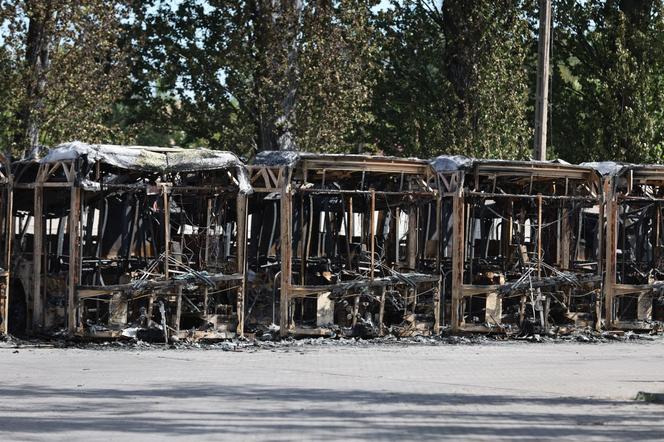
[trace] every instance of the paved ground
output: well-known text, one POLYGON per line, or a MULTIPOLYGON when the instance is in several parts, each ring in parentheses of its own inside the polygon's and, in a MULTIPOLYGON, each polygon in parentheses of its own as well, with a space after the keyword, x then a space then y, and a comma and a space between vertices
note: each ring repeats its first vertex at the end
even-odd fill
POLYGON ((639 390, 664 392, 664 340, 652 342, 597 344, 563 343, 531 344, 511 342, 474 345, 405 346, 379 345, 356 348, 337 346, 310 346, 268 351, 223 352, 219 350, 140 350, 108 351, 77 349, 0 349, 0 440, 262 440, 397 440, 478 439, 531 440, 556 439, 591 440, 664 440, 664 405, 638 403, 631 400, 639 390))

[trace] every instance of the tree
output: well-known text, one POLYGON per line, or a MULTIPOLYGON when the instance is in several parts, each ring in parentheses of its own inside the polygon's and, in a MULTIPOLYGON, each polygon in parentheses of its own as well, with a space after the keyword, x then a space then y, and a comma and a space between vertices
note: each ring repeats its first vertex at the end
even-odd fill
POLYGON ((51 144, 75 138, 91 141, 104 139, 111 129, 103 125, 104 118, 124 86, 125 73, 123 66, 122 48, 118 44, 118 31, 125 12, 122 4, 104 0, 84 0, 75 2, 66 0, 26 0, 16 1, 2 0, 0 4, 2 28, 0 53, 4 55, 5 63, 15 69, 13 78, 9 79, 6 90, 16 99, 1 103, 0 114, 4 115, 1 141, 5 148, 27 156, 35 156, 41 143, 51 144))
POLYGON ((446 42, 445 70, 454 92, 452 99, 454 117, 451 138, 452 147, 478 157, 489 156, 501 158, 523 158, 529 155, 531 128, 528 119, 530 111, 528 97, 529 90, 527 57, 529 41, 528 28, 522 3, 517 0, 481 0, 470 2, 459 0, 443 0, 443 30, 446 42))
POLYGON ((296 108, 296 132, 299 145, 303 150, 340 152, 374 150, 367 128, 372 123, 371 101, 375 80, 376 48, 371 8, 378 2, 362 0, 346 0, 342 1, 322 0, 304 9, 302 36, 299 46, 299 58, 298 67, 300 72, 296 108))
POLYGON ((373 97, 373 108, 374 116, 373 133, 378 146, 387 153, 396 155, 430 157, 436 154, 441 149, 449 149, 448 137, 453 118, 449 111, 449 100, 452 94, 451 87, 445 75, 443 60, 446 45, 441 30, 441 11, 427 3, 412 1, 392 2, 391 7, 379 13, 376 20, 379 31, 379 74, 373 97))
POLYGON ((377 115, 376 136, 388 135, 378 143, 385 151, 425 156, 441 153, 461 153, 478 157, 524 158, 530 150, 529 96, 528 61, 530 38, 524 3, 516 0, 481 0, 470 2, 459 0, 445 0, 441 3, 433 0, 393 0, 390 10, 381 15, 383 75, 380 79, 374 108, 377 115))
POLYGON ((557 6, 555 63, 553 101, 553 141, 556 151, 563 157, 576 162, 592 160, 617 160, 635 162, 664 162, 664 38, 664 7, 661 0, 589 0, 584 2, 561 0, 557 6))
MULTIPOLYGON (((139 102, 150 103, 145 109, 153 109, 152 114, 158 115, 165 133, 181 133, 183 145, 202 144, 215 148, 247 153, 262 150, 304 148, 309 150, 344 149, 367 140, 363 127, 368 120, 371 79, 369 75, 371 35, 369 19, 371 0, 344 0, 321 2, 301 2, 297 0, 245 0, 209 1, 183 0, 175 6, 165 3, 145 14, 134 41, 134 47, 141 48, 141 61, 132 63, 132 77, 136 79, 130 102, 132 110, 143 107, 139 102)), ((154 128, 159 123, 151 122, 147 125, 154 128)))
POLYGON ((8 50, 4 47, 0 47, 0 148, 5 148, 8 144, 8 140, 12 140, 14 136, 17 119, 16 111, 19 107, 20 96, 16 94, 20 87, 20 77, 18 74, 19 68, 16 64, 16 60, 8 50))

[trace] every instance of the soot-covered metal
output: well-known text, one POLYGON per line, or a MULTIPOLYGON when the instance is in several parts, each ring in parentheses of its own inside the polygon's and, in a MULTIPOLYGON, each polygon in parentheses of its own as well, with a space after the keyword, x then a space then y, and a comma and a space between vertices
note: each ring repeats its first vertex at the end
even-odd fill
POLYGON ((445 155, 429 161, 372 155, 320 154, 287 151, 262 152, 247 166, 232 153, 200 149, 97 145, 74 142, 51 149, 43 159, 17 161, 0 169, 0 333, 59 334, 89 338, 127 337, 168 342, 180 339, 228 339, 242 336, 266 339, 290 336, 406 336, 472 332, 514 335, 563 334, 575 330, 660 330, 664 321, 664 166, 605 163, 571 165, 563 162, 481 160, 445 155))
POLYGON ((17 221, 14 271, 11 275, 16 303, 15 327, 35 333, 67 332, 74 335, 93 337, 131 336, 166 340, 187 337, 234 337, 243 333, 246 196, 251 190, 244 165, 234 154, 207 150, 97 145, 70 143, 52 149, 43 159, 17 162, 13 171, 16 183, 15 216, 17 221))

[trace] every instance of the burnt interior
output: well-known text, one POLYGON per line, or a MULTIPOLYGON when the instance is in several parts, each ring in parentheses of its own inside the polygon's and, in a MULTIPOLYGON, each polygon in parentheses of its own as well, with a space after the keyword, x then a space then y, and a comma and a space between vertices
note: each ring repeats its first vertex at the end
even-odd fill
POLYGON ((376 336, 391 333, 398 336, 435 333, 448 323, 454 330, 538 333, 573 327, 651 329, 664 320, 664 171, 658 166, 617 165, 609 176, 599 169, 555 163, 462 159, 449 156, 440 170, 423 161, 384 157, 276 152, 260 154, 250 167, 251 177, 240 185, 244 166, 210 151, 155 148, 101 146, 100 157, 62 155, 61 159, 18 161, 12 165, 13 183, 0 171, 0 332, 66 332, 87 336, 165 339, 169 336, 220 339, 248 333, 314 336, 376 336), (246 196, 250 182, 255 193, 246 196))
MULTIPOLYGON (((336 170, 332 160, 323 167, 309 160, 303 160, 290 171, 291 200, 290 225, 291 286, 308 289, 312 293, 291 298, 288 317, 294 328, 319 327, 333 328, 343 333, 372 335, 381 334, 383 327, 406 328, 419 321, 434 324, 434 298, 438 296, 438 233, 437 194, 427 184, 426 167, 424 163, 413 172, 387 171, 362 162, 336 170)), ((254 279, 248 294, 248 319, 253 326, 259 329, 278 317, 282 247, 280 234, 282 193, 276 189, 272 192, 257 192, 250 198, 249 209, 251 221, 248 245, 248 267, 254 279)), ((254 170, 259 173, 261 165, 255 165, 254 170)))
POLYGON ((465 175, 464 202, 463 284, 470 286, 491 286, 491 294, 465 296, 460 306, 460 321, 462 325, 483 326, 505 330, 522 330, 526 329, 547 330, 553 325, 562 326, 582 322, 593 323, 596 319, 595 305, 599 286, 598 258, 600 250, 599 195, 598 181, 590 171, 569 173, 559 169, 539 170, 534 167, 481 163, 465 175))
POLYGON ((131 333, 163 335, 212 331, 233 336, 238 326, 238 297, 241 290, 243 266, 238 264, 238 244, 243 244, 243 238, 238 238, 237 211, 238 186, 234 169, 173 170, 161 171, 138 166, 135 171, 99 161, 93 162, 81 157, 58 165, 33 162, 18 163, 15 168, 16 185, 15 196, 15 270, 12 276, 25 295, 26 329, 52 331, 67 327, 92 335, 135 328, 131 333), (75 267, 75 304, 69 305, 70 265, 75 267), (41 243, 41 271, 35 272, 34 241, 41 243), (76 236, 76 248, 72 255, 70 237, 72 225, 76 236), (42 206, 42 215, 35 225, 38 197, 42 206), (69 324, 67 312, 75 308, 75 324, 69 324), (39 278, 39 292, 35 295, 35 278, 39 278), (39 175, 46 176, 41 185, 37 185, 39 175), (43 305, 42 313, 33 310, 43 305))
POLYGON ((616 295, 613 307, 612 319, 622 323, 639 322, 645 325, 664 321, 662 305, 664 304, 664 173, 661 168, 651 167, 629 166, 613 179, 613 184, 617 202, 616 217, 615 283, 627 286, 634 286, 634 294, 616 295), (642 286, 654 287, 644 292, 642 286))

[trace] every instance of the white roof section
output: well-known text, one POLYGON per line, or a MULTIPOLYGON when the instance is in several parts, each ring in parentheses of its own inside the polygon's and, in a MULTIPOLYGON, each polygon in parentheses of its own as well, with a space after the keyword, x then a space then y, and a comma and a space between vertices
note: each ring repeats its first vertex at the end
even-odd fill
POLYGON ((88 162, 94 163, 98 162, 123 169, 166 173, 171 172, 188 172, 206 170, 228 170, 235 169, 241 193, 251 193, 252 189, 245 166, 239 158, 233 153, 200 148, 190 149, 143 146, 128 146, 101 144, 89 144, 75 141, 62 144, 50 150, 46 156, 39 160, 40 163, 51 163, 86 158, 88 162))

